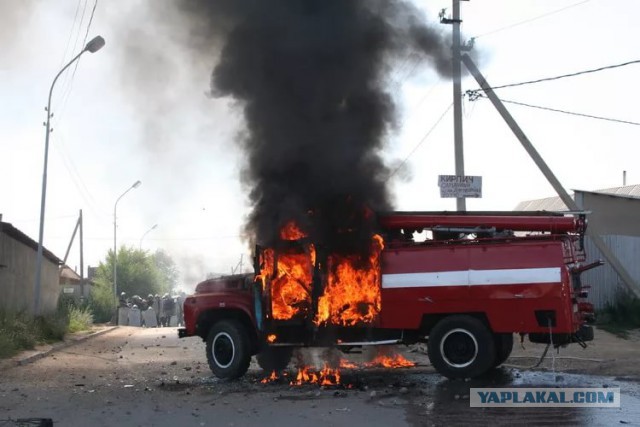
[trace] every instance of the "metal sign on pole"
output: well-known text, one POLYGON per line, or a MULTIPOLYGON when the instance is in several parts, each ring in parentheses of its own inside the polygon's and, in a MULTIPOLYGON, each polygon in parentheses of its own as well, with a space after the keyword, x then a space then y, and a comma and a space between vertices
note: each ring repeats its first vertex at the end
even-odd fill
POLYGON ((440 189, 440 198, 482 198, 482 176, 469 176, 447 175, 439 175, 438 181, 438 185, 440 189))

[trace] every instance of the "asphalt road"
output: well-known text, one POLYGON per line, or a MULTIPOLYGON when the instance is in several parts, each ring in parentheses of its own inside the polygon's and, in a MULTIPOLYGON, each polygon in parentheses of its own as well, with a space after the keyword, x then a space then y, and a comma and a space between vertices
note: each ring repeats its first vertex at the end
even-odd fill
POLYGON ((342 383, 352 387, 289 386, 287 381, 265 384, 259 383, 264 375, 253 362, 248 374, 239 381, 220 381, 212 377, 205 360, 204 343, 195 338, 178 340, 175 328, 149 329, 122 327, 73 346, 55 352, 32 364, 0 370, 0 427, 16 425, 15 420, 21 418, 51 418, 56 426, 118 425, 135 426, 353 426, 510 425, 640 425, 640 385, 636 382, 613 378, 551 372, 532 372, 501 368, 485 378, 471 381, 448 381, 434 372, 425 356, 415 353, 402 353, 420 364, 417 368, 348 370, 343 371, 342 383), (526 408, 469 408, 469 387, 520 386, 581 387, 621 387, 622 408, 526 408))

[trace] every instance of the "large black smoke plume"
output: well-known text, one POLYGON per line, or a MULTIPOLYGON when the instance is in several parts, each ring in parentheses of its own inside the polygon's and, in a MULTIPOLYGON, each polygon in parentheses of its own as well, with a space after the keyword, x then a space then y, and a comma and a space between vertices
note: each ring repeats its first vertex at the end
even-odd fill
POLYGON ((387 210, 392 206, 387 187, 389 171, 380 155, 387 132, 394 127, 395 107, 392 95, 385 89, 394 63, 416 53, 428 58, 440 74, 447 74, 450 65, 449 48, 440 34, 427 26, 421 13, 407 2, 398 0, 211 0, 184 2, 184 9, 202 22, 198 39, 222 44, 222 52, 212 74, 211 87, 213 96, 229 96, 240 102, 246 123, 246 131, 240 137, 240 143, 247 156, 242 178, 250 190, 249 197, 253 208, 247 223, 247 230, 259 243, 269 245, 274 243, 282 226, 293 219, 316 241, 335 246, 345 231, 356 230, 367 242, 371 235, 372 211, 387 210))

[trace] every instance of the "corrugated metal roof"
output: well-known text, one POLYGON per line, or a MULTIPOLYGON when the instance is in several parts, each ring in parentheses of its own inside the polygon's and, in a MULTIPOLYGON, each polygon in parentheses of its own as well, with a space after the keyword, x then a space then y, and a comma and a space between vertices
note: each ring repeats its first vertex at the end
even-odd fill
POLYGON ((559 197, 548 197, 550 198, 537 199, 526 201, 521 202, 513 209, 516 211, 564 211, 568 210, 566 206, 559 197))
MULTIPOLYGON (((564 211, 568 210, 566 206, 559 197, 548 197, 550 198, 537 199, 520 202, 514 209, 516 211, 536 211, 540 210, 555 211, 564 211)), ((574 191, 578 192, 606 194, 615 196, 632 198, 636 199, 640 199, 640 185, 630 185, 628 186, 616 187, 592 191, 576 190, 574 191)))
POLYGON ((631 185, 619 187, 615 187, 606 189, 598 190, 594 191, 597 193, 601 193, 612 194, 616 195, 636 198, 640 198, 640 184, 638 185, 631 185))

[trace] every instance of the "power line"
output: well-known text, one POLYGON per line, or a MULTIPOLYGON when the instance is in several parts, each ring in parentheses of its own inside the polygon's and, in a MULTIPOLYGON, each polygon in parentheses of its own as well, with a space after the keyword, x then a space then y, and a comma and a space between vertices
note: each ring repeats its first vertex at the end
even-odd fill
POLYGON ((61 62, 58 68, 62 68, 65 62, 66 56, 68 52, 70 44, 71 39, 73 35, 76 24, 79 11, 81 3, 81 0, 78 0, 76 8, 72 25, 67 41, 61 62))
MULTIPOLYGON (((98 0, 95 0, 90 17, 86 30, 82 45, 81 44, 82 47, 86 46, 88 35, 96 9, 98 0)), ((82 58, 80 58, 76 61, 73 72, 72 73, 71 80, 72 82, 74 78, 79 64, 82 58)))
MULTIPOLYGON (((62 82, 62 96, 59 105, 62 105, 61 112, 64 108, 63 107, 65 106, 71 90, 71 78, 69 77, 69 73, 65 73, 62 82)), ((73 45, 71 48, 72 53, 77 50, 77 46, 85 16, 88 0, 85 0, 77 30, 73 45)), ((62 63, 64 64, 66 57, 66 48, 65 50, 65 54, 63 57, 62 63)), ((78 7, 80 4, 78 2, 78 7)), ((56 107, 58 104, 56 102, 56 107)))
MULTIPOLYGON (((70 79, 68 86, 68 90, 65 95, 64 102, 60 111, 59 116, 60 117, 64 111, 65 108, 72 89, 72 85, 76 74, 77 69, 82 58, 81 56, 75 63, 70 79)), ((95 13, 98 1, 99 0, 95 0, 88 23, 86 29, 84 39, 82 45, 81 45, 83 49, 86 45, 88 36, 90 29, 95 13)), ((85 9, 87 4, 85 1, 85 9)), ((84 15, 84 9, 83 11, 83 17, 84 15)), ((79 29, 80 32, 80 26, 79 29)), ((75 44, 74 47, 75 50, 75 44)))
POLYGON ((415 152, 426 140, 435 129, 452 107, 454 103, 451 103, 444 111, 431 128, 427 132, 415 147, 411 151, 406 157, 388 176, 387 181, 392 177, 405 165, 408 160, 415 152))
POLYGON ((613 122, 633 125, 640 126, 640 123, 631 121, 599 116, 592 115, 581 113, 574 112, 558 109, 548 107, 540 106, 514 101, 501 99, 502 103, 507 103, 517 105, 543 110, 566 114, 570 115, 583 117, 601 120, 613 122))
POLYGON ((585 0, 580 2, 569 5, 565 7, 542 14, 531 18, 489 31, 485 33, 472 37, 472 39, 476 39, 490 35, 509 29, 532 22, 555 14, 559 13, 571 8, 585 4, 592 0, 585 0))
MULTIPOLYGON (((490 87, 489 89, 494 90, 512 87, 522 86, 532 84, 563 79, 564 78, 573 77, 588 74, 606 70, 618 68, 626 66, 640 63, 640 59, 617 64, 611 65, 565 74, 557 76, 543 78, 527 81, 490 87)), ((473 90, 469 90, 465 93, 472 98, 480 92, 487 90, 482 88, 473 90)))

